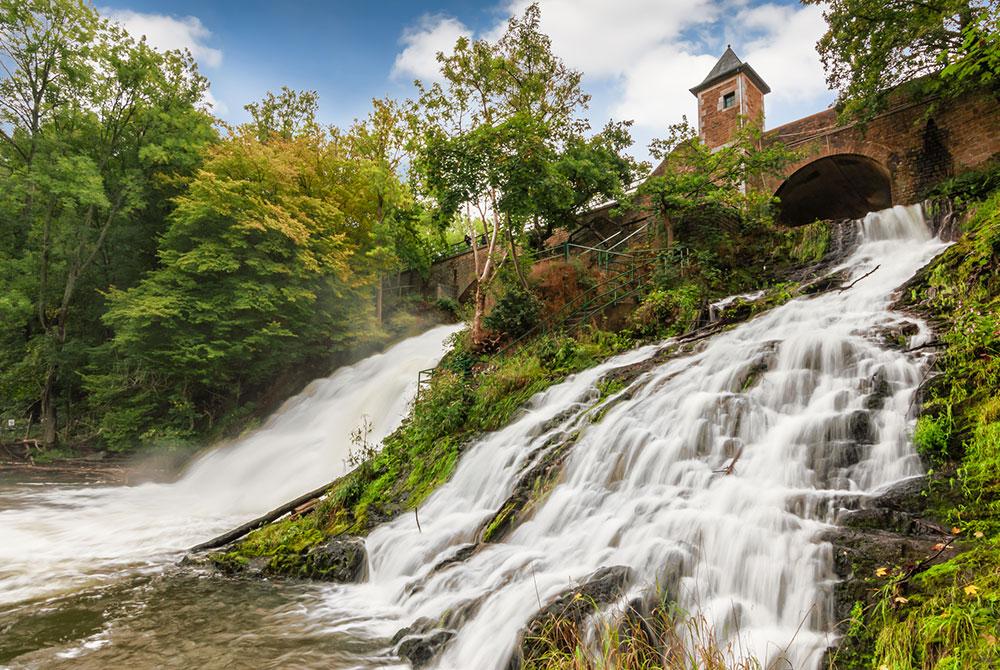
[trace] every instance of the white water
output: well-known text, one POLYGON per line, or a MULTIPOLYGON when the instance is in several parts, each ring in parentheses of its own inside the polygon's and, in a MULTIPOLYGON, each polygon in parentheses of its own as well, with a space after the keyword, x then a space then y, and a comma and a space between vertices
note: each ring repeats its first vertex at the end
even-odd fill
POLYGON ((366 415, 372 423, 371 439, 379 440, 393 430, 403 418, 414 393, 418 371, 435 365, 445 351, 447 340, 459 327, 443 325, 311 383, 301 394, 289 400, 266 425, 245 438, 200 456, 174 484, 149 483, 131 487, 24 487, 0 500, 0 605, 62 592, 91 583, 107 581, 134 570, 158 569, 176 559, 185 549, 265 512, 343 474, 351 445, 349 436, 366 415))
MULTIPOLYGON (((911 443, 911 400, 924 371, 923 360, 879 345, 871 330, 903 318, 888 311, 891 293, 945 246, 930 236, 917 207, 899 208, 868 216, 860 225, 861 245, 843 265, 855 280, 880 266, 849 289, 792 301, 704 343, 699 352, 659 364, 631 385, 632 398, 618 403, 596 424, 586 414, 598 397, 595 384, 610 369, 650 357, 653 347, 636 350, 578 375, 536 397, 520 419, 469 448, 452 479, 420 507, 421 531, 409 515, 376 529, 367 540, 371 573, 366 584, 331 588, 326 611, 314 613, 336 630, 361 637, 386 638, 424 616, 458 631, 435 664, 458 670, 504 668, 520 629, 542 605, 602 566, 630 565, 636 575, 630 597, 660 586, 687 612, 704 614, 722 639, 767 665, 783 657, 796 669, 816 669, 831 638, 831 547, 816 538, 833 521, 841 499, 864 494, 921 471, 911 443), (559 483, 530 516, 499 543, 486 545, 467 559, 435 571, 432 567, 471 541, 508 496, 521 473, 550 443, 580 430, 559 483), (877 375, 883 375, 893 391, 881 410, 869 412, 875 434, 871 445, 859 447, 851 435, 851 416, 863 412, 877 375), (717 473, 737 456, 732 475, 717 473), (754 383, 744 383, 759 366, 754 383)), ((923 323, 913 345, 929 337, 923 323)))

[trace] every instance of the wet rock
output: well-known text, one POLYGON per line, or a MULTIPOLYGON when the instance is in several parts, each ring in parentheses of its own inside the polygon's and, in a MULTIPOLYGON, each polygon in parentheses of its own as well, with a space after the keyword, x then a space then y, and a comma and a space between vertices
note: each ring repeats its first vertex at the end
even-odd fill
POLYGON ((303 576, 319 580, 344 583, 348 583, 361 581, 365 575, 367 564, 367 557, 364 542, 357 538, 334 538, 314 547, 307 552, 305 559, 305 568, 303 576))
POLYGON ((851 439, 858 444, 871 444, 875 442, 876 438, 876 429, 872 420, 869 412, 864 410, 857 410, 851 414, 849 421, 849 430, 851 439))
MULTIPOLYGON (((876 579, 876 570, 881 567, 912 566, 936 553, 934 547, 946 537, 944 529, 924 517, 927 503, 924 494, 927 483, 927 477, 916 477, 901 482, 885 492, 865 501, 859 509, 844 513, 839 520, 841 525, 824 534, 823 539, 832 543, 834 552, 834 571, 841 581, 834 588, 835 617, 837 621, 848 621, 854 602, 865 602, 874 588, 883 585, 884 579, 876 579)), ((953 550, 946 550, 935 560, 942 561, 954 555, 953 550)))
POLYGON ((865 400, 865 409, 874 410, 882 409, 886 399, 892 396, 892 388, 886 377, 884 371, 880 370, 872 377, 872 391, 865 400))
POLYGON ((455 631, 440 629, 425 634, 405 636, 399 640, 395 651, 400 657, 408 660, 413 668, 420 668, 426 666, 443 648, 455 635, 455 631))
POLYGON ((580 629, 590 616, 594 614, 597 607, 611 603, 621 597, 632 577, 632 570, 625 566, 613 566, 599 569, 577 586, 565 592, 540 610, 520 632, 517 647, 508 664, 508 670, 517 670, 524 665, 530 665, 541 660, 552 645, 569 645, 581 634, 580 629))
POLYGON ((878 329, 875 333, 876 339, 884 346, 898 350, 905 349, 909 346, 910 338, 920 332, 919 326, 914 322, 906 320, 895 324, 878 329))
POLYGON ((818 278, 803 284, 800 288, 800 292, 805 295, 812 295, 840 288, 849 279, 850 275, 847 270, 842 270, 818 278))

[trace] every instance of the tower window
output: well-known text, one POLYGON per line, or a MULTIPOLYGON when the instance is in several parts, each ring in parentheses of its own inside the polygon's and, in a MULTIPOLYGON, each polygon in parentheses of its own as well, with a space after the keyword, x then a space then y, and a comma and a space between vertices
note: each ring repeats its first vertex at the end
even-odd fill
POLYGON ((736 92, 731 92, 724 95, 722 101, 722 108, 727 109, 731 108, 735 106, 736 98, 736 92))

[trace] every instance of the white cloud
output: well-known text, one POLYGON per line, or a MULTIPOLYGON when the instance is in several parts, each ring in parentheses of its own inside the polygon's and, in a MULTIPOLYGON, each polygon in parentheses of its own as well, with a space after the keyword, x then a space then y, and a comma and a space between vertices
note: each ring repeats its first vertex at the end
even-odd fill
MULTIPOLYGON (((541 0, 541 29, 552 38, 553 48, 570 66, 594 77, 619 76, 631 69, 653 49, 678 41, 685 30, 703 24, 710 23, 718 17, 719 5, 708 0, 619 0, 613 3, 606 0, 541 0)), ((506 4, 506 15, 520 15, 532 0, 513 0, 506 4)))
MULTIPOLYGON (((766 101, 769 126, 824 108, 833 96, 828 92, 815 44, 826 28, 821 7, 752 2, 743 0, 540 0, 542 30, 552 38, 553 49, 568 65, 586 74, 585 88, 594 93, 592 121, 595 128, 604 125, 597 113, 634 121, 635 153, 644 156, 643 142, 666 131, 667 126, 680 120, 684 114, 696 126, 696 99, 687 90, 701 81, 718 59, 728 40, 741 58, 749 62, 773 89, 766 101)), ((434 53, 451 48, 458 36, 471 32, 457 19, 440 15, 423 18, 418 25, 403 32, 402 43, 406 47, 398 54, 393 74, 405 73, 429 80, 438 73, 434 53)), ((532 0, 501 0, 502 16, 520 15, 532 0)), ((506 18, 476 36, 494 40, 504 32, 506 18)))
POLYGON ((223 51, 205 44, 212 34, 197 17, 189 16, 178 18, 166 15, 142 13, 130 10, 114 9, 103 9, 102 14, 121 25, 132 35, 137 38, 145 36, 150 45, 160 50, 187 49, 202 67, 217 68, 222 63, 223 51))
POLYGON ((622 73, 622 85, 616 102, 610 108, 614 118, 633 120, 637 128, 647 128, 663 131, 669 125, 680 121, 685 114, 691 124, 697 125, 697 110, 696 99, 687 89, 699 82, 711 69, 719 57, 712 55, 696 55, 672 46, 662 46, 644 54, 622 73))
POLYGON ((401 38, 401 43, 405 46, 395 59, 392 73, 393 77, 411 77, 423 80, 433 80, 439 77, 439 65, 436 59, 437 52, 450 53, 457 41, 461 36, 471 37, 471 31, 461 22, 454 18, 441 15, 424 15, 418 24, 405 30, 401 38))
POLYGON ((767 101, 777 103, 821 96, 827 93, 824 71, 815 45, 826 29, 821 7, 813 5, 801 7, 767 4, 744 10, 737 17, 737 23, 749 33, 743 47, 747 51, 743 56, 773 89, 767 101))

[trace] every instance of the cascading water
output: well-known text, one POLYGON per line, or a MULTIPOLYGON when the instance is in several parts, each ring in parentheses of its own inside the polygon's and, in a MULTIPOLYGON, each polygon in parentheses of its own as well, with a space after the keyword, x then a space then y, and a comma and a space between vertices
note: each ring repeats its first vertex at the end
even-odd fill
POLYGON ((131 487, 20 487, 0 493, 0 605, 57 593, 144 569, 157 569, 175 560, 188 547, 277 506, 346 472, 351 430, 357 429, 366 415, 372 423, 372 439, 381 439, 400 423, 414 394, 418 371, 434 365, 444 353, 449 336, 458 330, 458 326, 441 326, 316 381, 282 407, 266 425, 246 438, 208 452, 192 463, 178 481, 168 484, 149 483, 131 487))
MULTIPOLYGON (((373 531, 367 541, 371 574, 365 584, 333 588, 323 607, 314 612, 334 632, 383 641, 418 619, 434 621, 454 634, 434 663, 455 670, 504 668, 516 644, 518 632, 541 606, 603 566, 628 566, 632 573, 630 599, 657 585, 686 612, 703 614, 721 638, 768 666, 781 657, 797 669, 817 668, 832 637, 831 548, 819 539, 845 498, 857 497, 921 471, 910 439, 912 398, 924 372, 924 362, 880 343, 874 332, 903 318, 887 310, 892 292, 945 246, 929 232, 918 207, 895 207, 859 221, 860 245, 839 269, 849 271, 848 288, 793 301, 705 342, 698 352, 651 366, 602 417, 589 412, 598 398, 596 384, 609 370, 650 357, 656 348, 639 349, 576 376, 538 396, 518 421, 476 443, 463 457, 453 478, 420 507, 421 529, 406 515, 373 531), (575 440, 557 484, 507 536, 455 561, 458 550, 469 546, 509 494, 522 472, 571 434, 575 440)), ((914 345, 929 336, 922 323, 914 345)))
MULTIPOLYGON (((362 584, 337 586, 205 580, 181 573, 103 591, 94 587, 147 566, 157 570, 189 546, 320 484, 342 471, 349 431, 368 413, 379 438, 398 422, 417 373, 439 357, 450 328, 437 329, 313 385, 252 437, 204 456, 176 484, 130 487, 0 491, 0 604, 35 599, 0 617, 0 632, 29 621, 23 650, 0 641, 0 655, 29 667, 380 667, 401 663, 390 637, 421 620, 416 633, 438 626, 447 642, 430 664, 454 670, 505 668, 521 629, 542 606, 601 567, 626 566, 631 576, 626 601, 658 589, 687 612, 704 615, 721 639, 768 664, 814 670, 831 639, 831 548, 820 539, 842 505, 921 470, 909 438, 913 394, 926 368, 923 359, 883 346, 876 333, 904 318, 888 310, 892 292, 945 246, 928 232, 918 207, 877 212, 858 224, 860 245, 842 265, 848 289, 794 300, 727 332, 702 340, 687 353, 661 360, 654 345, 623 354, 539 394, 512 424, 469 445, 450 481, 420 506, 420 528, 409 514, 377 528, 366 538, 370 576, 362 584), (565 447, 559 479, 506 534, 491 543, 479 543, 480 533, 528 471, 565 447), (38 643, 49 612, 78 609, 96 622, 85 631, 38 643), (635 364, 645 371, 618 395, 602 400, 598 382, 610 372, 635 364), (44 600, 47 594, 73 590, 80 594, 44 600)), ((914 346, 929 336, 921 323, 914 346)))

